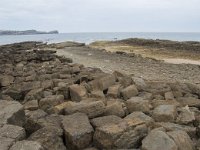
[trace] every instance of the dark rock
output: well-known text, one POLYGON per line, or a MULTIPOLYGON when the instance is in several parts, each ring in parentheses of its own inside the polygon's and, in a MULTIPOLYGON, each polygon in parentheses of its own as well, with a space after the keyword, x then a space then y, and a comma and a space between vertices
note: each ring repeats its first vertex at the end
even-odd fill
POLYGON ((6 101, 0 100, 0 124, 10 124, 19 126, 23 126, 25 122, 25 115, 23 107, 20 103, 13 101, 6 101))
POLYGON ((86 148, 91 144, 92 140, 92 136, 94 131, 93 130, 92 126, 91 126, 88 118, 85 114, 79 113, 77 113, 72 115, 66 116, 63 119, 62 126, 63 124, 63 127, 65 136, 65 140, 67 144, 67 146, 71 149, 82 149, 86 148))
POLYGON ((47 149, 50 150, 66 150, 66 148, 63 142, 62 135, 63 135, 63 131, 61 129, 53 127, 46 127, 42 128, 38 130, 32 134, 31 133, 30 137, 27 139, 31 141, 35 141, 39 143, 40 143, 45 150, 47 149))

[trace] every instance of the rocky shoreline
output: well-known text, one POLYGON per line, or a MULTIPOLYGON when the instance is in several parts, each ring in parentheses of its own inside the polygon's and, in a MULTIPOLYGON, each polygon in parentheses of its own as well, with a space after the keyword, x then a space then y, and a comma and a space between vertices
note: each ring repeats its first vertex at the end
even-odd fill
POLYGON ((124 52, 129 53, 141 54, 144 57, 149 57, 154 58, 159 60, 170 59, 175 58, 192 60, 197 61, 200 63, 200 42, 196 41, 187 41, 183 42, 166 40, 161 40, 157 39, 157 40, 150 39, 146 39, 130 38, 132 39, 128 39, 113 41, 97 41, 90 44, 91 48, 102 48, 112 52, 120 51, 124 52))
POLYGON ((58 34, 60 33, 56 30, 47 32, 43 31, 31 30, 20 31, 6 30, 0 30, 0 36, 3 35, 28 35, 43 34, 58 34))
MULTIPOLYGON (((200 86, 192 83, 157 81, 149 81, 132 75, 128 75, 115 70, 113 73, 106 73, 97 68, 84 67, 82 64, 73 63, 72 59, 56 55, 56 51, 47 50, 53 48, 63 48, 67 45, 57 44, 48 45, 37 42, 27 42, 23 43, 0 46, 0 141, 0 150, 76 150, 127 149, 150 150, 191 150, 200 149, 200 86)), ((68 43, 68 47, 76 47, 85 45, 80 43, 68 43)))

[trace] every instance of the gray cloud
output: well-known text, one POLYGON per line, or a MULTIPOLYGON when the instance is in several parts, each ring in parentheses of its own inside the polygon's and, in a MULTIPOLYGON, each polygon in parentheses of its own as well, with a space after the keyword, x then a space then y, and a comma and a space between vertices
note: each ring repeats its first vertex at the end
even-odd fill
POLYGON ((11 29, 22 30, 26 29, 49 30, 57 29, 63 32, 103 32, 103 31, 107 32, 118 31, 122 32, 129 31, 156 31, 160 32, 169 31, 186 31, 184 32, 196 31, 200 32, 200 0, 0 0, 0 29, 11 29))

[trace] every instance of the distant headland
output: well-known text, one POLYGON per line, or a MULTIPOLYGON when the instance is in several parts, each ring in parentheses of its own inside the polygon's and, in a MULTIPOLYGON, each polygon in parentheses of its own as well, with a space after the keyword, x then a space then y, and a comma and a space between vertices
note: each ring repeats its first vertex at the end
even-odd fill
POLYGON ((6 30, 0 30, 0 35, 27 35, 42 34, 58 34, 60 33, 56 30, 47 32, 43 31, 31 30, 20 31, 6 30))

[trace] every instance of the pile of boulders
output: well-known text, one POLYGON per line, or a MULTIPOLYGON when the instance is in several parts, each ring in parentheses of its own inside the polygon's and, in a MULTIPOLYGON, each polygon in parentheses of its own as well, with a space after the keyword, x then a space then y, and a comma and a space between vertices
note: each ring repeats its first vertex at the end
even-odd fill
POLYGON ((1 58, 0 65, 0 150, 74 150, 121 149, 162 150, 191 150, 200 149, 200 87, 196 85, 188 83, 168 83, 160 81, 145 81, 144 79, 124 74, 116 71, 111 74, 107 74, 96 68, 87 68, 80 64, 72 63, 72 59, 56 56, 54 51, 48 50, 37 50, 37 46, 32 49, 25 49, 21 43, 21 49, 12 50, 12 48, 0 47, 1 58))

